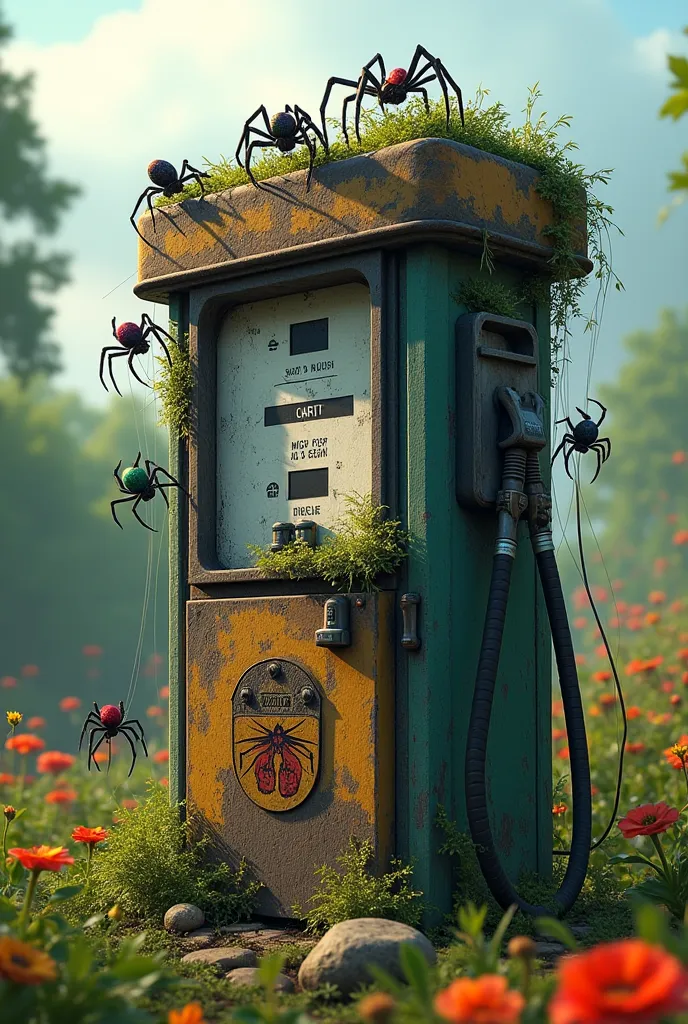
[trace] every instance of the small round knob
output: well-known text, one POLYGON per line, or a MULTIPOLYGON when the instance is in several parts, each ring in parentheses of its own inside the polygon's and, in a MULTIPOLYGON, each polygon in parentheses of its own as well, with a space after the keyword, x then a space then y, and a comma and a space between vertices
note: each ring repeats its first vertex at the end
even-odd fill
POLYGON ((271 678, 275 678, 279 676, 281 672, 281 668, 279 664, 275 663, 271 663, 268 667, 268 671, 271 678))
POLYGON ((315 696, 314 689, 313 691, 312 687, 307 686, 302 689, 301 694, 302 699, 305 704, 308 704, 312 702, 315 696))
POLYGON ((241 701, 245 704, 250 704, 252 697, 252 690, 248 687, 243 687, 240 692, 241 701))
POLYGON ((365 607, 365 599, 360 597, 359 597, 357 598, 356 598, 354 603, 356 608, 360 609, 364 607, 365 607))

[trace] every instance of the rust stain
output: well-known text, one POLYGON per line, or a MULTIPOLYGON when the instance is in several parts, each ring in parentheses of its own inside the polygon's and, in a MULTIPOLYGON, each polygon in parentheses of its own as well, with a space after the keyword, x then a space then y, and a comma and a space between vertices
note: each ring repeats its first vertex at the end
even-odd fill
POLYGON ((424 792, 417 795, 415 803, 415 811, 414 815, 416 827, 419 831, 424 829, 428 808, 428 794, 424 792))
POLYGON ((514 820, 511 815, 504 813, 501 819, 498 844, 501 851, 508 856, 512 851, 514 843, 514 820))

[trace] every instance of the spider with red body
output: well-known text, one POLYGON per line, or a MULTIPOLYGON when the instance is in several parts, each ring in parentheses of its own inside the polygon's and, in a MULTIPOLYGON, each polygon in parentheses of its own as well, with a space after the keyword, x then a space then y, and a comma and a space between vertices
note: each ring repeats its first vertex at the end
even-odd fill
POLYGON ((112 317, 112 332, 121 347, 115 346, 104 346, 101 352, 100 365, 100 381, 108 391, 103 375, 105 360, 107 356, 109 374, 116 391, 121 396, 113 374, 112 360, 117 357, 126 356, 129 368, 134 377, 145 386, 151 387, 137 375, 133 362, 134 357, 148 352, 150 348, 149 336, 153 336, 160 343, 171 367, 172 363, 170 354, 161 335, 165 335, 170 341, 174 341, 170 334, 154 323, 149 315, 144 312, 139 325, 132 322, 125 322, 116 328, 116 318, 112 317))
POLYGON ((254 186, 269 191, 254 178, 250 165, 251 155, 254 148, 276 147, 281 153, 291 152, 297 145, 305 144, 309 152, 309 167, 305 191, 309 191, 316 151, 316 142, 307 134, 310 130, 326 148, 325 140, 307 112, 295 105, 293 109, 288 105, 270 119, 265 106, 261 105, 245 123, 236 152, 236 159, 239 166, 245 169, 254 186), (252 123, 258 116, 262 116, 265 130, 254 127, 252 123), (241 159, 241 147, 245 147, 244 164, 241 159), (250 142, 251 133, 259 137, 250 142))
POLYGON ((408 69, 396 68, 387 74, 382 56, 378 53, 363 67, 357 81, 336 77, 329 78, 320 109, 326 150, 328 148, 325 112, 332 88, 336 84, 352 87, 357 91, 344 98, 342 110, 342 130, 348 146, 349 142, 346 125, 348 103, 355 100, 355 129, 357 140, 361 142, 359 125, 362 100, 365 95, 375 96, 383 110, 385 104, 398 105, 405 101, 409 93, 416 92, 422 94, 428 114, 429 106, 427 91, 424 86, 435 78, 439 84, 445 101, 447 129, 450 123, 450 106, 447 82, 456 93, 462 126, 464 122, 464 111, 461 91, 440 60, 418 44, 408 69), (377 63, 379 71, 379 77, 373 73, 372 69, 377 63))
POLYGON ((135 220, 136 212, 145 198, 151 215, 154 232, 155 228, 154 210, 151 200, 153 196, 161 194, 168 199, 181 192, 185 183, 194 178, 200 186, 202 196, 204 192, 203 178, 209 178, 210 174, 194 168, 185 158, 179 175, 172 163, 157 158, 148 165, 147 172, 152 184, 143 191, 138 199, 131 216, 130 221, 138 235, 145 243, 154 248, 140 232, 135 220))
POLYGON ((583 420, 574 426, 568 417, 558 420, 556 424, 565 422, 570 427, 571 433, 566 433, 552 457, 552 465, 558 454, 563 448, 566 474, 572 479, 568 464, 570 456, 574 452, 586 453, 591 450, 595 451, 597 459, 597 469, 591 483, 595 481, 600 471, 602 464, 607 461, 611 453, 611 442, 609 438, 599 438, 599 427, 604 419, 607 410, 601 403, 593 399, 588 399, 601 407, 602 415, 596 423, 588 414, 578 407, 577 411, 583 416, 583 420))
POLYGON ((136 741, 142 743, 145 756, 148 756, 143 729, 139 721, 135 719, 126 720, 124 704, 120 701, 118 707, 111 705, 105 705, 99 709, 97 702, 93 704, 94 710, 88 714, 83 726, 79 743, 80 751, 88 726, 92 726, 89 736, 88 761, 88 770, 91 771, 91 761, 95 764, 99 772, 100 768, 94 756, 101 744, 106 741, 108 745, 108 772, 111 764, 111 740, 118 735, 122 734, 129 744, 132 752, 132 761, 128 777, 132 774, 137 756, 135 747, 131 737, 136 741), (98 740, 94 739, 99 733, 103 733, 98 740))
POLYGON ((311 774, 314 766, 313 753, 307 748, 317 745, 312 741, 294 736, 294 732, 302 725, 305 719, 288 729, 277 723, 272 731, 253 719, 250 723, 261 731, 237 742, 252 744, 240 754, 238 770, 242 771, 244 758, 257 751, 247 769, 242 773, 242 777, 254 768, 258 791, 263 794, 270 794, 274 792, 277 780, 280 795, 286 799, 295 795, 298 791, 302 776, 303 768, 301 757, 309 758, 311 774), (276 779, 274 760, 277 754, 281 755, 282 762, 276 779))

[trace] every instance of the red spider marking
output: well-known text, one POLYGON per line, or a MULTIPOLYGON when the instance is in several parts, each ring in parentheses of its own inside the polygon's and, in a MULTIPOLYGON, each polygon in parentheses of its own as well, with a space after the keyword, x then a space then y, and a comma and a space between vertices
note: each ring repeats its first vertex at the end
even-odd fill
POLYGON ((118 726, 122 720, 122 715, 120 710, 118 707, 111 705, 104 705, 100 711, 100 719, 103 725, 109 728, 118 726))
POLYGON ((259 755, 256 762, 255 769, 255 774, 259 791, 264 794, 269 794, 274 792, 276 779, 275 780, 274 751, 271 749, 259 755))
POLYGON ((275 769, 275 755, 281 756, 281 763, 278 774, 279 792, 284 799, 292 797, 298 792, 303 772, 301 757, 309 759, 311 772, 313 771, 313 756, 309 748, 316 745, 310 740, 292 734, 303 724, 303 720, 290 729, 285 730, 281 724, 277 724, 272 731, 255 721, 251 722, 259 731, 237 742, 250 744, 240 755, 240 772, 243 766, 244 758, 253 757, 248 766, 243 772, 244 776, 253 768, 259 792, 266 795, 274 792, 277 780, 275 769))
POLYGON ((282 764, 279 770, 279 790, 282 797, 287 798, 295 795, 299 787, 302 775, 302 767, 297 757, 293 754, 286 744, 282 749, 282 764))
POLYGON ((405 80, 407 76, 407 71, 402 68, 394 68, 389 74, 386 79, 384 84, 401 85, 405 80))

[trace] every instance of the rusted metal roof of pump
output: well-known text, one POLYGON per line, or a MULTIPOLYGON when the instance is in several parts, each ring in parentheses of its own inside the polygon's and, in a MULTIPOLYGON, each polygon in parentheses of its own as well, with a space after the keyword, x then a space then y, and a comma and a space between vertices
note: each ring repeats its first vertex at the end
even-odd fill
MULTIPOLYGON (((553 206, 536 192, 537 170, 453 141, 433 138, 411 141, 316 168, 310 190, 306 192, 306 171, 297 171, 262 182, 265 188, 246 185, 155 210, 156 230, 147 211, 139 221, 139 229, 150 244, 139 241, 139 280, 134 290, 139 297, 166 302, 170 293, 216 280, 347 251, 434 241, 471 251, 482 249, 486 231, 491 249, 503 261, 542 266, 553 255, 546 229, 554 223, 553 206)), ((585 225, 580 224, 576 248, 582 274, 593 269, 588 257, 585 225)))

